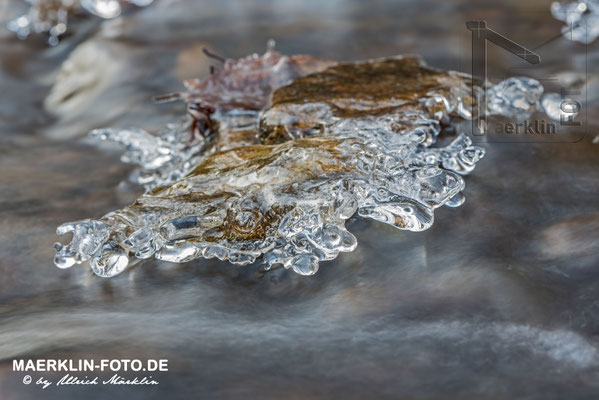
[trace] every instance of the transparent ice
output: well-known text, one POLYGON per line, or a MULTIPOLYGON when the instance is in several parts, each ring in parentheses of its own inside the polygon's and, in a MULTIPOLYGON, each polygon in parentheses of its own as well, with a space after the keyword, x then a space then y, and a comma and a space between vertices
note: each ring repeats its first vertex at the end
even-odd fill
POLYGON ((584 43, 592 43, 599 35, 599 0, 585 0, 581 1, 571 1, 553 2, 551 6, 551 13, 557 19, 564 22, 565 26, 561 29, 566 39, 584 43))
POLYGON ((541 102, 542 110, 552 119, 558 121, 576 117, 579 111, 579 107, 577 104, 566 98, 562 98, 558 93, 548 93, 542 97, 541 102))
POLYGON ((524 77, 511 77, 490 87, 487 92, 487 105, 489 114, 502 115, 516 119, 521 119, 528 118, 532 113, 538 109, 540 100, 544 90, 543 86, 535 79, 524 77))
POLYGON ((319 261, 334 259, 341 251, 353 251, 357 239, 345 229, 345 221, 355 213, 407 230, 419 231, 432 226, 434 209, 444 204, 459 205, 465 182, 458 174, 441 167, 446 165, 460 172, 466 171, 484 154, 482 149, 471 145, 466 136, 461 136, 443 152, 421 147, 422 135, 414 133, 392 147, 383 149, 373 142, 367 145, 353 138, 336 139, 317 137, 299 139, 274 146, 252 146, 219 153, 209 156, 187 176, 169 187, 156 189, 143 195, 134 205, 108 214, 97 221, 88 220, 62 226, 58 233, 74 232, 73 242, 65 246, 57 245, 56 264, 65 267, 90 259, 93 271, 100 276, 112 276, 122 271, 131 260, 153 257, 166 261, 183 262, 200 257, 215 257, 241 265, 249 264, 262 255, 268 268, 274 264, 282 264, 300 274, 308 275, 317 272, 319 261))
MULTIPOLYGON (((212 118, 219 124, 219 129, 228 133, 243 130, 258 130, 259 120, 271 124, 284 123, 294 118, 293 112, 306 112, 318 117, 319 121, 328 123, 327 136, 356 137, 367 143, 377 141, 379 146, 394 146, 393 141, 405 141, 404 135, 390 134, 391 129, 400 125, 415 135, 422 135, 424 146, 433 145, 441 128, 441 122, 447 122, 450 115, 465 119, 471 119, 471 94, 469 89, 455 87, 447 94, 432 93, 421 100, 419 108, 408 107, 401 113, 384 117, 344 118, 335 118, 326 104, 309 104, 309 110, 289 110, 285 113, 268 109, 264 112, 234 110, 224 113, 217 112, 212 118)), ((105 128, 92 131, 90 137, 115 142, 123 145, 126 151, 121 158, 123 162, 140 166, 131 174, 130 181, 144 186, 146 190, 172 184, 184 176, 200 161, 215 150, 203 137, 192 138, 189 132, 190 120, 185 120, 169 125, 155 136, 140 128, 120 129, 105 128)), ((539 82, 530 78, 523 77, 508 79, 490 87, 487 99, 489 113, 524 119, 539 108, 543 88, 539 82)), ((229 141, 226 145, 219 145, 218 150, 222 151, 256 143, 234 142, 229 141)), ((543 98, 547 107, 555 100, 552 93, 543 98)), ((474 166, 465 164, 461 167, 467 173, 471 172, 474 166)), ((430 149, 429 154, 446 154, 440 149, 430 149)), ((552 119, 554 114, 551 108, 548 113, 552 119)), ((302 136, 297 132, 296 137, 302 136)))
POLYGON ((190 120, 185 120, 168 125, 163 133, 153 135, 140 128, 133 128, 122 130, 117 130, 108 128, 95 130, 90 133, 90 137, 102 140, 110 141, 121 144, 127 151, 120 157, 123 162, 138 165, 142 168, 135 170, 130 177, 131 181, 143 186, 147 189, 169 184, 177 181, 186 175, 206 154, 206 141, 201 137, 196 137, 190 140, 190 120))
MULTIPOLYGON (((230 150, 216 151, 203 139, 191 138, 187 123, 172 125, 157 137, 139 129, 94 131, 93 136, 122 143, 127 150, 122 159, 140 166, 132 179, 148 189, 135 204, 107 214, 98 220, 86 220, 60 226, 58 234, 73 233, 72 242, 66 245, 56 244, 56 264, 64 268, 89 260, 94 273, 103 277, 114 276, 136 261, 153 257, 170 262, 186 262, 200 257, 227 260, 234 264, 245 265, 262 258, 266 269, 279 264, 303 275, 315 274, 321 261, 330 260, 357 247, 356 238, 345 228, 345 221, 355 214, 382 222, 403 230, 422 231, 433 225, 435 209, 441 206, 457 207, 463 203, 464 175, 470 173, 484 154, 484 149, 473 145, 464 133, 445 146, 435 146, 442 126, 454 119, 471 118, 470 105, 474 102, 467 87, 457 84, 443 90, 430 92, 414 103, 399 104, 396 112, 380 116, 362 115, 340 118, 332 113, 329 105, 317 103, 267 109, 252 114, 237 110, 213 116, 227 129, 246 127, 264 129, 303 115, 318 120, 323 129, 317 135, 291 130, 292 139, 277 145, 243 144, 230 150)), ((536 109, 543 90, 539 83, 527 78, 511 78, 489 89, 489 112, 511 116, 529 113, 536 109)), ((351 104, 361 109, 369 104, 351 104)))

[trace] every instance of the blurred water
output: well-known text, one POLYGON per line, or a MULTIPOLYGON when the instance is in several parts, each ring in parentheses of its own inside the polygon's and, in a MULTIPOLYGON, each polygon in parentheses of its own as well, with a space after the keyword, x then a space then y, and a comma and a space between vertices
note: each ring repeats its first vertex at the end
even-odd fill
MULTIPOLYGON (((382 224, 356 219, 347 222, 359 241, 358 249, 323 265, 317 275, 307 278, 280 269, 263 275, 256 265, 241 268, 208 259, 180 265, 147 261, 110 280, 95 277, 86 267, 60 271, 52 264, 55 229, 61 222, 102 215, 132 202, 142 190, 121 183, 131 170, 118 161, 119 151, 91 147, 83 137, 89 130, 104 126, 162 126, 183 114, 183 104, 154 105, 148 100, 154 95, 181 90, 180 79, 207 75, 210 61, 200 54, 203 45, 232 57, 262 51, 267 38, 276 37, 279 50, 288 53, 302 52, 344 60, 408 53, 420 53, 432 66, 467 71, 470 34, 463 23, 471 17, 493 20, 493 28, 517 41, 541 43, 561 30, 561 22, 552 20, 547 1, 527 3, 401 1, 217 2, 156 0, 156 4, 107 23, 85 18, 73 24, 75 31, 54 48, 47 48, 41 38, 19 41, 0 29, 1 85, 0 138, 0 399, 90 398, 310 398, 595 399, 599 393, 599 266, 597 252, 599 245, 599 146, 591 144, 591 134, 578 143, 488 143, 486 157, 467 181, 465 205, 457 209, 439 208, 433 228, 421 233, 399 232, 382 224), (22 384, 23 374, 12 372, 12 358, 169 358, 170 371, 158 375, 159 387, 67 387, 42 389, 22 384)), ((541 68, 525 72, 535 78, 562 71, 578 71, 587 60, 590 83, 597 81, 597 49, 559 40, 543 47, 541 68)), ((492 50, 490 65, 499 72, 513 63, 512 55, 492 50)), ((0 4, 1 20, 23 11, 17 0, 0 4)), ((599 126, 596 102, 585 104, 591 133, 599 126)))

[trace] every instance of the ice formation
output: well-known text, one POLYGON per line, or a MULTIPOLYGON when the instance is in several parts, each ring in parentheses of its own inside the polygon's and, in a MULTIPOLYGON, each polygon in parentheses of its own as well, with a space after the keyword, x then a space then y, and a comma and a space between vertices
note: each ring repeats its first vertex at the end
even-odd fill
POLYGON ((563 98, 557 93, 548 93, 542 97, 540 102, 541 108, 551 119, 559 121, 573 118, 577 116, 580 108, 573 105, 575 104, 571 99, 563 98))
MULTIPOLYGON (((200 257, 214 257, 243 265, 254 261, 261 255, 268 266, 279 263, 307 276, 317 271, 319 261, 334 259, 340 251, 352 251, 356 245, 356 238, 345 229, 345 221, 355 213, 387 223, 402 229, 418 231, 431 227, 434 209, 449 202, 459 205, 464 182, 460 175, 439 167, 441 157, 425 152, 407 162, 399 154, 416 152, 422 136, 407 134, 402 143, 398 140, 393 151, 386 154, 376 145, 367 145, 356 139, 306 138, 271 146, 259 145, 238 148, 209 156, 183 179, 168 187, 157 188, 145 194, 132 206, 110 213, 98 220, 89 220, 62 225, 58 233, 74 232, 74 240, 68 246, 58 246, 57 265, 65 267, 90 258, 93 271, 100 276, 111 276, 122 271, 129 264, 129 257, 141 259, 152 257, 167 261, 184 262, 200 257)), ((460 158, 455 164, 473 164, 482 154, 482 150, 468 146, 468 141, 460 137, 449 157, 460 158)))
POLYGON ((59 37, 67 32, 68 24, 68 19, 77 13, 82 9, 99 17, 106 19, 115 18, 121 14, 123 5, 132 4, 141 7, 151 4, 154 0, 26 0, 30 5, 28 13, 8 22, 8 29, 14 32, 22 39, 28 37, 31 33, 46 34, 50 45, 58 45, 59 37))
POLYGON ((592 43, 599 35, 599 0, 585 0, 581 1, 573 1, 553 2, 551 6, 551 12, 554 17, 566 24, 562 29, 564 35, 567 39, 584 43, 592 43))
POLYGON ((495 85, 490 86, 487 93, 487 115, 501 115, 518 120, 523 120, 529 118, 531 114, 538 110, 542 111, 550 118, 557 121, 563 119, 576 117, 579 111, 579 107, 571 99, 565 98, 554 92, 544 94, 544 88, 537 80, 525 77, 511 77, 495 85))
POLYGON ((130 180, 148 189, 174 183, 188 172, 204 157, 215 152, 260 143, 257 133, 260 114, 267 105, 272 91, 291 82, 295 78, 323 70, 337 63, 306 55, 285 56, 274 50, 274 42, 270 41, 265 54, 261 56, 255 54, 236 60, 224 60, 223 68, 217 70, 206 80, 192 80, 184 82, 188 91, 159 97, 159 101, 179 99, 186 100, 189 118, 172 124, 156 136, 138 128, 126 130, 100 129, 91 133, 92 137, 121 143, 128 151, 122 157, 123 162, 135 164, 141 167, 133 173, 130 180))
POLYGON ((521 77, 511 77, 490 88, 487 93, 487 103, 490 114, 503 115, 512 118, 526 118, 539 108, 539 102, 544 91, 543 86, 537 81, 531 78, 521 77))
MULTIPOLYGON (((442 71, 425 66, 418 57, 401 57, 342 64, 303 56, 285 57, 270 48, 265 55, 225 62, 224 69, 211 75, 205 82, 188 83, 189 91, 175 96, 186 100, 191 113, 186 122, 172 126, 156 137, 140 129, 94 131, 95 137, 120 142, 128 148, 122 160, 142 166, 132 178, 148 190, 136 203, 98 219, 63 224, 58 230, 58 234, 73 233, 73 239, 67 246, 57 243, 55 263, 62 269, 91 259, 92 271, 103 277, 114 276, 138 260, 151 258, 177 262, 216 257, 241 266, 262 258, 267 269, 278 263, 303 275, 315 274, 320 262, 356 248, 356 239, 345 227, 345 221, 357 212, 359 216, 380 221, 404 230, 421 231, 432 226, 435 209, 443 205, 454 207, 463 204, 464 174, 470 173, 485 151, 463 134, 444 147, 434 147, 442 127, 455 119, 471 119, 472 89, 470 76, 451 71, 442 71)), ((510 81, 500 103, 494 96, 489 100, 502 106, 491 111, 508 115, 521 111, 523 97, 529 102, 527 113, 537 106, 542 90, 536 81, 525 78, 510 81)))

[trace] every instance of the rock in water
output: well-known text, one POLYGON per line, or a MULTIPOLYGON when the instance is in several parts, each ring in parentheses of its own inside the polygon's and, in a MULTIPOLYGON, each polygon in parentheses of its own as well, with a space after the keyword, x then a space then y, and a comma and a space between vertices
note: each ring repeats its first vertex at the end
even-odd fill
MULTIPOLYGON (((426 152, 409 160, 387 156, 355 139, 335 139, 312 137, 269 146, 265 145, 248 146, 210 155, 184 178, 170 186, 157 188, 145 194, 133 205, 111 213, 96 221, 89 220, 67 224, 59 228, 59 233, 74 232, 73 242, 67 246, 57 245, 56 265, 67 267, 91 258, 92 269, 100 276, 112 276, 122 271, 127 264, 127 257, 142 259, 153 257, 167 261, 184 262, 200 257, 214 257, 242 265, 253 262, 262 255, 269 266, 280 263, 301 274, 313 274, 318 268, 318 261, 334 259, 340 251, 352 251, 356 245, 356 238, 345 229, 344 221, 355 213, 387 223, 402 229, 417 231, 430 227, 433 221, 433 210, 458 195, 464 187, 463 178, 434 164, 426 164, 426 152)), ((411 154, 419 151, 419 142, 407 140, 396 150, 411 154)), ((463 150, 466 143, 456 146, 463 150)))
MULTIPOLYGON (((333 259, 341 252, 354 250, 357 239, 345 229, 345 221, 355 213, 405 230, 420 231, 432 226, 434 209, 443 205, 454 207, 463 203, 464 182, 460 175, 470 173, 485 151, 462 134, 446 147, 433 147, 442 126, 457 118, 471 118, 472 81, 466 74, 429 68, 416 57, 401 57, 344 64, 303 56, 285 57, 270 48, 264 56, 252 56, 236 61, 225 61, 225 68, 203 82, 188 83, 189 92, 173 96, 185 99, 191 111, 187 122, 169 127, 158 137, 138 129, 97 131, 95 135, 123 143, 128 149, 122 160, 142 165, 135 177, 149 190, 134 205, 110 213, 97 220, 86 220, 59 226, 58 234, 73 232, 73 241, 67 245, 57 244, 56 265, 65 268, 90 259, 95 274, 113 277, 135 261, 152 257, 168 261, 184 262, 201 257, 214 257, 244 266, 262 256, 267 268, 278 263, 308 276, 316 272, 320 261, 333 259), (239 140, 239 130, 243 132, 247 140, 239 140)), ((511 99, 523 96, 518 90, 517 88, 503 95, 507 114, 513 113, 511 99)))

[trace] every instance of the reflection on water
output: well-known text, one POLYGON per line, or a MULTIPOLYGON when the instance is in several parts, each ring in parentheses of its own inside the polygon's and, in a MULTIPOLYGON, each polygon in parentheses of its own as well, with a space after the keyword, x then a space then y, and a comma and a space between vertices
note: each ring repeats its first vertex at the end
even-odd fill
MULTIPOLYGON (((179 80, 205 75, 210 62, 200 55, 203 44, 235 58, 262 49, 267 37, 277 37, 279 49, 287 53, 307 52, 333 59, 361 59, 400 53, 420 53, 432 65, 446 69, 461 69, 458 50, 464 17, 453 5, 428 2, 380 2, 328 1, 316 12, 295 3, 164 1, 96 28, 87 23, 53 49, 34 40, 16 41, 9 32, 0 33, 2 95, 11 100, 1 106, 0 208, 0 398, 41 399, 40 388, 23 386, 22 374, 11 372, 12 357, 133 358, 168 358, 170 371, 160 375, 158 388, 65 388, 45 392, 43 398, 105 398, 117 392, 130 398, 303 398, 479 398, 594 399, 598 391, 597 320, 597 216, 596 185, 599 150, 588 138, 577 144, 490 144, 479 168, 469 177, 465 207, 438 209, 434 226, 424 233, 400 232, 386 225, 351 218, 346 225, 357 237, 358 249, 323 265, 315 277, 303 277, 281 268, 264 274, 257 266, 235 267, 221 261, 203 260, 181 265, 149 260, 110 280, 101 280, 85 269, 57 270, 52 264, 55 227, 65 221, 81 219, 130 204, 141 193, 138 188, 121 183, 131 171, 120 163, 118 150, 99 151, 82 139, 86 132, 102 126, 159 128, 184 113, 181 104, 152 105, 150 97, 182 89, 179 80), (117 68, 98 68, 101 86, 73 83, 64 101, 70 108, 43 106, 63 62, 75 54, 84 45, 103 50, 98 66, 116 64, 117 68)), ((558 41, 544 59, 548 68, 570 70, 580 53, 558 41)), ((504 4, 465 3, 480 15, 516 14, 521 2, 504 4)), ((525 34, 543 42, 560 23, 549 23, 525 34)), ((507 31, 508 22, 497 21, 497 31, 507 31)), ((492 64, 500 64, 504 55, 498 52, 492 64)))

